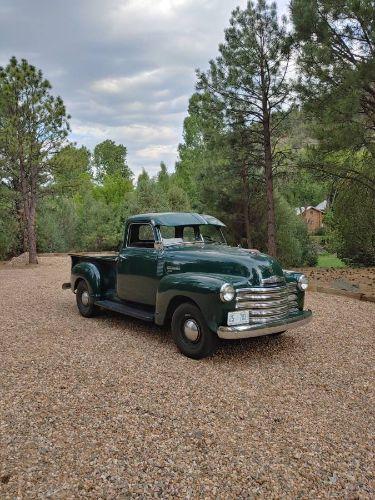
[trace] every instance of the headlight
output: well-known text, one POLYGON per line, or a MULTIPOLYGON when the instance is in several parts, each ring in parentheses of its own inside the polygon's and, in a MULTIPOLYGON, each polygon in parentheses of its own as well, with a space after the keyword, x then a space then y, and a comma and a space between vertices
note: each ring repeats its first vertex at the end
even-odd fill
POLYGON ((300 275, 298 279, 297 285, 300 290, 305 291, 308 287, 308 278, 304 275, 300 275))
POLYGON ((220 299, 224 302, 229 302, 233 300, 235 296, 235 290, 232 285, 226 283, 222 285, 220 289, 220 299))

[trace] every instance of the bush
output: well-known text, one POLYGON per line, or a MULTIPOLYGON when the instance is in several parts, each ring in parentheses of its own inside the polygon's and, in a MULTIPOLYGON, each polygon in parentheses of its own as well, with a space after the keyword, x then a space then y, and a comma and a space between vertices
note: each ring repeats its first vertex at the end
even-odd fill
POLYGON ((283 197, 278 196, 276 200, 277 245, 278 253, 278 258, 284 267, 291 266, 291 267, 310 266, 315 266, 317 262, 317 253, 315 247, 311 242, 308 235, 307 228, 305 224, 283 197))
POLYGON ((19 246, 19 226, 17 218, 15 214, 15 209, 14 196, 11 190, 4 185, 0 185, 0 261, 16 254, 19 246))
POLYGON ((375 198, 372 192, 359 184, 351 183, 347 182, 342 186, 335 200, 330 213, 326 215, 326 220, 328 231, 329 250, 334 253, 345 262, 356 265, 369 266, 375 266, 375 198))

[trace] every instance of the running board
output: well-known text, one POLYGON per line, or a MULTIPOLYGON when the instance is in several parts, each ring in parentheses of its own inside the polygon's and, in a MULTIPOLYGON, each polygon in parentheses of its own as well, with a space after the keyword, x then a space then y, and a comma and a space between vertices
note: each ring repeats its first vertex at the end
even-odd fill
POLYGON ((125 305, 125 304, 110 300, 100 300, 95 302, 95 306, 96 305, 105 309, 109 310, 139 319, 152 322, 154 321, 154 313, 149 311, 144 310, 133 306, 125 305))

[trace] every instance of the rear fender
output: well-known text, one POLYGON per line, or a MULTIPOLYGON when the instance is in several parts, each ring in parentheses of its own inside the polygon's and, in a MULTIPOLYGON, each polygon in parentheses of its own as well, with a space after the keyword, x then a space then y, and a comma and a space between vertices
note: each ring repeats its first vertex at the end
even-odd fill
POLYGON ((79 262, 73 266, 71 274, 71 287, 74 292, 78 285, 79 280, 82 279, 90 286, 92 292, 92 296, 96 299, 100 298, 102 294, 102 283, 101 276, 100 272, 98 268, 94 263, 90 262, 79 262))

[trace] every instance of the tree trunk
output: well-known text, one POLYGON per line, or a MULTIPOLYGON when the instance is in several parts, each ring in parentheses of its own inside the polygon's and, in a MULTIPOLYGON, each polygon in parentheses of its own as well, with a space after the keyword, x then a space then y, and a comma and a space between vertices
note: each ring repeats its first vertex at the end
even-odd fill
POLYGON ((23 160, 20 158, 20 188, 23 204, 23 213, 25 224, 25 228, 24 228, 27 238, 27 247, 29 254, 29 264, 38 264, 36 245, 36 200, 35 177, 32 170, 31 180, 27 180, 23 160))
POLYGON ((251 229, 250 221, 249 216, 249 199, 250 195, 249 186, 249 180, 247 166, 247 162, 244 162, 242 168, 241 172, 241 176, 243 187, 243 204, 242 202, 243 210, 243 214, 245 226, 246 238, 247 248, 252 248, 251 229))
POLYGON ((260 71, 262 95, 262 115, 263 137, 264 159, 264 173, 266 188, 267 214, 267 242, 268 254, 276 258, 276 233, 275 212, 274 203, 273 180, 273 166, 270 124, 270 111, 268 99, 269 98, 270 82, 270 77, 267 62, 267 58, 262 44, 262 62, 260 67, 260 71), (268 78, 265 77, 268 71, 268 78))
POLYGON ((27 222, 28 249, 29 253, 29 264, 38 264, 36 244, 36 214, 35 201, 31 199, 31 201, 28 213, 27 222))
POLYGON ((270 117, 266 97, 263 98, 263 136, 264 158, 264 175, 266 183, 267 213, 267 248, 269 255, 276 258, 276 232, 275 209, 275 205, 273 193, 273 183, 272 160, 272 152, 270 126, 270 117))
POLYGON ((270 132, 270 121, 268 111, 266 109, 263 124, 264 150, 265 166, 264 164, 266 189, 267 211, 267 246, 269 255, 276 257, 276 229, 275 214, 274 197, 273 182, 272 159, 272 154, 270 132))
POLYGON ((22 242, 22 246, 23 252, 27 252, 29 248, 28 241, 28 237, 27 220, 25 216, 25 212, 26 211, 22 210, 20 221, 22 232, 22 238, 23 236, 22 242))
POLYGON ((24 207, 25 203, 22 201, 16 203, 16 208, 19 230, 20 235, 19 240, 19 246, 22 250, 22 252, 27 252, 28 250, 28 242, 27 223, 27 219, 26 219, 24 207))

